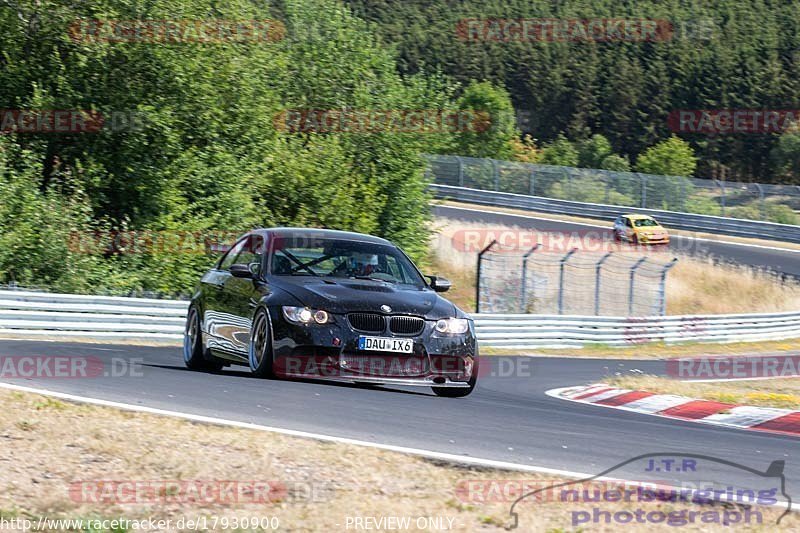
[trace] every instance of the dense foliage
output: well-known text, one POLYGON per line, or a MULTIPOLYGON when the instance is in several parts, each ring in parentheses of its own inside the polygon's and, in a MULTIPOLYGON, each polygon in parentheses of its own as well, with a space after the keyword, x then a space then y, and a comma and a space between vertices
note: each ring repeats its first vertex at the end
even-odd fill
POLYGON ((457 134, 404 132, 333 134, 287 132, 276 118, 285 109, 452 109, 469 107, 469 102, 457 102, 456 87, 435 73, 400 76, 393 53, 378 42, 367 26, 336 0, 287 0, 270 5, 246 0, 156 0, 144 3, 126 0, 42 1, 1 0, 0 13, 0 109, 86 110, 106 116, 135 116, 140 126, 73 133, 6 132, 0 138, 0 231, 0 283, 41 284, 64 290, 96 289, 117 292, 146 290, 168 293, 187 292, 211 259, 202 246, 191 247, 192 253, 176 253, 173 246, 138 247, 136 254, 98 239, 95 246, 87 246, 85 236, 110 231, 136 231, 164 237, 171 233, 224 231, 229 235, 259 226, 290 225, 329 227, 374 233, 393 239, 418 259, 427 247, 427 196, 420 154, 425 150, 453 151, 460 142, 457 134), (211 43, 115 42, 111 40, 75 38, 74 22, 78 20, 224 20, 279 19, 285 28, 285 38, 264 42, 246 40, 211 43))
MULTIPOLYGON (((580 142, 599 132, 604 135, 619 154, 633 162, 643 151, 672 135, 666 121, 671 111, 683 109, 800 109, 800 0, 650 0, 615 2, 600 0, 568 0, 557 2, 521 0, 403 0, 346 0, 360 16, 374 22, 384 41, 398 48, 403 72, 417 72, 434 65, 459 81, 488 80, 509 90, 522 128, 543 143, 554 143, 563 132, 569 140, 580 142), (529 42, 493 40, 470 41, 456 31, 462 19, 546 18, 583 19, 604 18, 648 18, 669 21, 673 32, 667 39, 651 42, 529 42)), ((690 133, 680 135, 691 143, 699 158, 697 176, 750 181, 800 183, 798 134, 728 134, 712 136, 690 133)))

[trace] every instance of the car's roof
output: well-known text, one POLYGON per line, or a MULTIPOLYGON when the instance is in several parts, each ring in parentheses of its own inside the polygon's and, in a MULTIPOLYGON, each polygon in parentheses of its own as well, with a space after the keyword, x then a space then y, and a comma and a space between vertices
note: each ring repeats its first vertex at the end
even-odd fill
POLYGON ((622 216, 632 220, 651 219, 655 220, 651 216, 647 215, 637 214, 626 214, 622 216))
POLYGON ((345 231, 314 228, 288 227, 279 227, 275 228, 261 228, 253 230, 249 233, 256 233, 273 237, 296 238, 314 238, 337 239, 367 242, 377 244, 392 245, 391 241, 378 237, 360 233, 345 231))

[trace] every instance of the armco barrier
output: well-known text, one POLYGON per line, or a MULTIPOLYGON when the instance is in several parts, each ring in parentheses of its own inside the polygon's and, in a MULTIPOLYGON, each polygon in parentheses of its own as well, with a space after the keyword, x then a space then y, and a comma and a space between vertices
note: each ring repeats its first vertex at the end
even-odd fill
MULTIPOLYGON (((602 344, 612 346, 627 346, 650 342, 731 342, 776 340, 800 337, 800 312, 784 313, 653 317, 637 318, 558 315, 498 314, 484 314, 474 315, 478 339, 485 346, 522 349, 581 347, 587 344, 602 344)), ((71 295, 17 291, 0 291, 0 335, 64 337, 75 337, 99 339, 168 341, 178 343, 182 337, 187 307, 187 301, 71 295)))
POLYGON ((800 243, 800 226, 714 216, 599 204, 586 203, 510 193, 498 192, 435 184, 431 184, 430 188, 436 198, 453 200, 491 206, 514 208, 547 213, 566 214, 611 221, 624 212, 632 211, 653 216, 669 228, 788 242, 800 243))
POLYGON ((77 337, 97 339, 175 341, 182 339, 188 305, 187 301, 45 293, 22 291, 0 291, 0 334, 10 334, 30 336, 77 337))
POLYGON ((474 315, 478 338, 483 345, 520 349, 581 347, 588 344, 600 344, 612 346, 628 346, 653 342, 675 343, 686 342, 705 342, 720 343, 777 340, 800 337, 800 311, 787 313, 648 317, 639 318, 555 315, 500 314, 488 314, 474 315))

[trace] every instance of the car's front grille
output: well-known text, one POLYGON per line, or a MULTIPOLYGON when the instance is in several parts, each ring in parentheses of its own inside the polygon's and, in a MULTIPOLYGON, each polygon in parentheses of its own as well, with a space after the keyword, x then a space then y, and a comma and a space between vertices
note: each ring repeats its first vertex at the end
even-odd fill
POLYGON ((424 321, 422 318, 409 316, 392 316, 390 320, 389 327, 390 331, 395 334, 412 336, 420 334, 424 328, 424 321))
POLYGON ((383 316, 379 314, 369 313, 351 313, 347 315, 348 322, 353 329, 365 332, 376 333, 382 333, 385 328, 385 320, 383 316))
POLYGON ((389 354, 361 354, 343 353, 340 360, 342 370, 356 374, 380 377, 412 377, 426 375, 429 371, 429 362, 427 356, 423 355, 389 354))

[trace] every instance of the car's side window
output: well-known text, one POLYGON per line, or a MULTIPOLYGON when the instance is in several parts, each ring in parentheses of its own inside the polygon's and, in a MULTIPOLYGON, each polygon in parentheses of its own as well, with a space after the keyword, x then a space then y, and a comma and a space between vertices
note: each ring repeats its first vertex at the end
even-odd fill
POLYGON ((260 235, 251 235, 249 238, 245 239, 243 248, 234 260, 234 263, 245 264, 257 263, 261 266, 261 260, 264 252, 263 239, 260 235))
POLYGON ((219 270, 229 270, 230 266, 235 263, 237 258, 244 248, 250 238, 245 238, 236 243, 227 253, 223 258, 218 267, 219 270))

